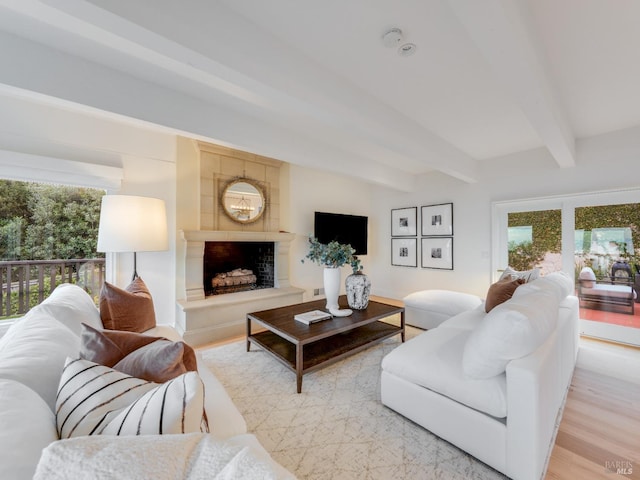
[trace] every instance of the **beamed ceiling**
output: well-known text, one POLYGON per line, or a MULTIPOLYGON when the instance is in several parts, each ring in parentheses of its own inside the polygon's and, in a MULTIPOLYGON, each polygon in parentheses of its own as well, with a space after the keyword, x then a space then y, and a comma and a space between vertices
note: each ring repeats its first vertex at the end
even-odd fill
POLYGON ((369 182, 409 190, 415 177, 436 170, 465 182, 476 182, 485 160, 530 150, 545 149, 554 161, 553 168, 573 168, 577 163, 576 140, 640 125, 640 2, 628 0, 257 0, 0 0, 0 53, 4 65, 0 72, 3 95, 16 95, 109 116, 226 145, 302 165, 359 177, 369 182), (407 57, 384 45, 381 37, 393 27, 403 30, 400 44, 415 43, 415 53, 407 57))

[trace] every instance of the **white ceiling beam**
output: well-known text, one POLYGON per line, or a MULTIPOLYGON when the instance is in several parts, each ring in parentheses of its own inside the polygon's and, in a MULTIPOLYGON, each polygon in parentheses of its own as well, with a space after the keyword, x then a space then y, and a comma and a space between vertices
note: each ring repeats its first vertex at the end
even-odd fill
MULTIPOLYGON (((355 157, 372 158, 394 167, 392 157, 403 158, 410 162, 440 171, 466 182, 477 182, 477 161, 422 126, 315 63, 309 59, 219 4, 211 18, 211 31, 217 33, 216 42, 208 42, 204 50, 201 38, 181 32, 182 36, 154 16, 145 15, 140 17, 135 4, 121 4, 120 17, 86 2, 77 0, 1 0, 3 4, 14 11, 114 50, 122 56, 152 65, 207 89, 206 96, 216 96, 227 105, 233 104, 245 112, 249 109, 274 123, 284 120, 302 135, 306 131, 351 152, 355 157), (352 135, 350 142, 344 141, 345 133, 352 135), (367 157, 371 151, 381 152, 373 157, 367 157), (250 52, 242 51, 248 44, 252 47, 250 52), (245 38, 244 46, 239 44, 238 38, 245 38), (225 35, 229 28, 233 33, 225 35)), ((177 20, 184 7, 175 3, 177 20)))
POLYGON ((555 100, 552 84, 546 72, 538 48, 539 43, 533 36, 533 32, 528 27, 525 6, 521 0, 448 0, 451 7, 471 38, 492 68, 498 81, 502 82, 513 97, 560 167, 575 167, 575 139, 562 107, 555 100))
POLYGON ((1 178, 23 181, 36 181, 76 186, 84 186, 98 188, 107 190, 111 189, 115 190, 119 188, 124 177, 123 168, 106 166, 68 160, 5 150, 0 150, 0 164, 1 178))
POLYGON ((402 191, 412 191, 415 177, 396 168, 357 156, 325 143, 325 144, 272 123, 262 121, 245 114, 148 82, 62 52, 4 33, 0 32, 0 84, 9 86, 70 102, 80 109, 84 106, 92 114, 102 111, 161 126, 175 133, 258 153, 301 165, 329 170, 402 191))

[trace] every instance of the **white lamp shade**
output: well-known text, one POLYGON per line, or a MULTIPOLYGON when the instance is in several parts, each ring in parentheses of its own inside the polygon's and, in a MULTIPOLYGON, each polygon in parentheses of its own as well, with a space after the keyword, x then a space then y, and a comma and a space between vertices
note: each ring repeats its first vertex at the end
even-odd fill
POLYGON ((163 200, 154 198, 124 195, 106 195, 102 197, 97 250, 99 252, 130 252, 161 251, 168 250, 168 240, 166 208, 163 200))

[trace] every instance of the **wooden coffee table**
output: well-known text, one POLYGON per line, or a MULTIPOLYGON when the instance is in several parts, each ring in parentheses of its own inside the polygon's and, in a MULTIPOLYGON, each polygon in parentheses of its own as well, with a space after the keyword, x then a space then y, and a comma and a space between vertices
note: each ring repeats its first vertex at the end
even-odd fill
MULTIPOLYGON (((297 392, 301 393, 303 375, 328 365, 399 333, 403 343, 405 339, 405 321, 404 308, 370 300, 367 309, 359 311, 355 309, 349 317, 337 317, 308 325, 294 320, 294 315, 315 310, 325 310, 325 299, 247 314, 247 351, 250 351, 251 343, 255 343, 297 374, 297 392), (400 326, 395 325, 379 320, 400 313, 400 326), (256 333, 252 333, 252 321, 267 329, 256 333)), ((346 296, 340 296, 339 303, 342 308, 347 308, 346 296)))

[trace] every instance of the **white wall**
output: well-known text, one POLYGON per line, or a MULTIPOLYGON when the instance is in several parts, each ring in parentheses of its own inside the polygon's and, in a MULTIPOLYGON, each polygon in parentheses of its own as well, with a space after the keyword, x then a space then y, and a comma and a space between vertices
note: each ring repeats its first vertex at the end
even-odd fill
MULTIPOLYGON (((122 160, 125 177, 120 190, 114 193, 152 197, 164 200, 166 205, 169 237, 169 250, 164 252, 137 252, 137 272, 149 289, 153 298, 157 324, 174 324, 175 318, 176 292, 175 284, 176 274, 176 237, 171 233, 176 231, 176 170, 175 161, 165 161, 146 158, 125 156, 122 160)), ((115 266, 117 271, 115 279, 108 280, 123 288, 130 283, 133 270, 133 254, 127 253, 117 255, 115 266)))
MULTIPOLYGON (((363 262, 365 273, 368 273, 372 260, 377 257, 379 250, 376 233, 380 227, 377 219, 377 215, 373 215, 372 204, 376 188, 369 184, 338 175, 290 164, 288 179, 290 196, 289 210, 284 217, 280 229, 297 234, 291 248, 290 278, 292 285, 305 289, 305 300, 312 300, 313 289, 323 287, 323 268, 306 260, 303 265, 300 260, 304 258, 308 251, 307 244, 309 235, 314 233, 314 211, 321 211, 335 213, 369 216, 369 236, 368 255, 360 257, 363 262)), ((346 265, 342 270, 342 282, 352 270, 346 265)), ((342 288, 344 294, 344 284, 342 288)))
POLYGON ((537 150, 483 162, 481 181, 475 184, 465 184, 440 174, 425 175, 418 183, 417 192, 404 194, 388 190, 378 190, 372 197, 372 211, 377 212, 378 229, 372 233, 374 243, 380 247, 370 270, 373 282, 372 288, 375 294, 397 298, 401 298, 416 290, 441 288, 461 291, 484 296, 491 282, 491 212, 492 202, 636 187, 640 186, 640 129, 634 128, 577 142, 578 166, 562 170, 556 166, 546 150, 537 150), (390 209, 435 204, 454 202, 454 271, 390 266, 390 209))

